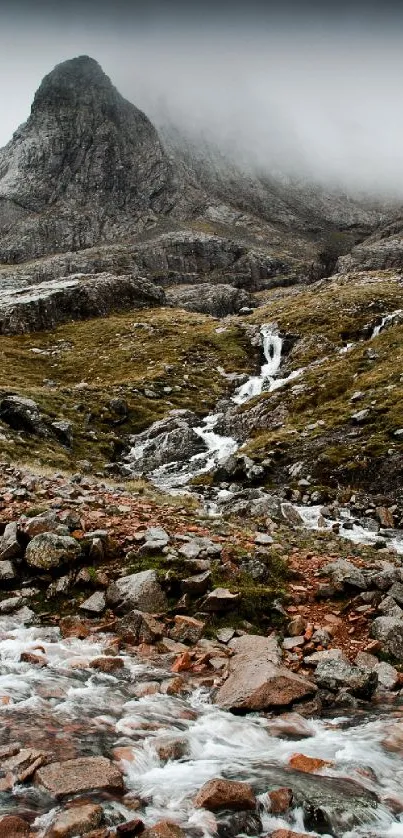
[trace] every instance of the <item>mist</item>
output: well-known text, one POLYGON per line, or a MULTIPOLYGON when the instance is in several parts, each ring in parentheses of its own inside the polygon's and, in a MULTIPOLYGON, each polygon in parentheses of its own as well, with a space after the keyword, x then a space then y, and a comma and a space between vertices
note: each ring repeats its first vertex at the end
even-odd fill
POLYGON ((2 12, 0 39, 0 146, 5 144, 18 126, 28 117, 33 95, 43 76, 58 62, 85 53, 97 59, 122 94, 147 113, 156 125, 178 129, 194 142, 211 143, 246 170, 306 177, 353 192, 361 191, 403 198, 403 114, 401 84, 403 73, 403 28, 394 26, 392 19, 376 23, 375 19, 344 13, 341 18, 276 14, 259 19, 242 8, 242 14, 229 17, 202 16, 154 10, 152 15, 149 10, 131 7, 130 18, 83 15, 78 6, 67 15, 33 17, 2 12))

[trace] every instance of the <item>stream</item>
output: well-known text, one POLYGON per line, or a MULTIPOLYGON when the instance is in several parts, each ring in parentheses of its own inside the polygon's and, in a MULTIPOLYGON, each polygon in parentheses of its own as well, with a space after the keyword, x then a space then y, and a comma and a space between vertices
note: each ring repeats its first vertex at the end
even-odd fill
MULTIPOLYGON (((399 800, 402 804, 403 764, 398 752, 392 751, 393 724, 403 723, 403 706, 395 705, 332 719, 302 719, 296 724, 268 715, 235 716, 214 707, 206 690, 197 689, 185 696, 166 695, 161 689, 172 675, 163 660, 153 663, 124 656, 124 668, 116 675, 95 672, 88 664, 106 651, 108 635, 86 640, 61 639, 58 629, 22 626, 17 615, 0 620, 0 694, 2 723, 0 746, 18 741, 24 745, 54 752, 57 758, 66 759, 99 754, 117 759, 124 773, 127 796, 123 799, 111 794, 98 796, 110 825, 134 817, 129 798, 141 798, 138 814, 148 825, 165 818, 174 820, 190 835, 210 837, 217 834, 217 818, 210 813, 193 807, 192 798, 206 780, 219 776, 251 782, 261 805, 262 830, 249 827, 248 835, 270 835, 275 828, 290 828, 329 838, 379 838, 403 835, 403 816, 395 817, 391 811, 399 800), (268 812, 267 790, 286 785, 294 789, 295 806, 287 816, 274 817, 268 812), (329 760, 329 767, 319 775, 306 775, 288 768, 288 760, 296 752, 329 760), (182 755, 179 759, 160 760, 157 749, 161 744, 180 740, 182 755), (48 662, 45 668, 19 662, 21 651, 38 650, 39 645, 48 662)), ((15 786, 13 792, 0 793, 0 812, 24 815, 43 835, 61 807, 33 785, 15 786)), ((218 835, 231 836, 244 831, 233 826, 228 816, 219 818, 218 835)))
MULTIPOLYGON (((385 704, 346 712, 341 717, 288 720, 270 714, 239 716, 217 709, 208 690, 199 686, 179 695, 168 694, 166 685, 172 677, 171 659, 162 655, 153 660, 122 655, 124 667, 116 674, 107 674, 89 667, 92 660, 108 653, 109 635, 96 635, 85 640, 61 637, 58 629, 23 624, 23 614, 0 617, 0 711, 1 717, 0 746, 16 742, 53 753, 56 760, 101 754, 117 761, 125 775, 126 796, 109 793, 90 797, 102 803, 106 823, 112 825, 140 816, 147 825, 166 818, 175 821, 191 836, 230 838, 241 834, 270 836, 275 829, 289 829, 324 838, 403 838, 403 698, 398 693, 385 697, 385 704), (216 815, 194 807, 192 800, 205 781, 218 776, 250 782, 259 798, 261 827, 250 814, 243 821, 240 815, 216 815), (293 788, 294 805, 287 815, 271 816, 266 792, 281 785, 293 788), (312 775, 292 770, 287 763, 295 752, 330 761, 318 774, 312 775), (48 662, 43 667, 20 661, 21 652, 39 652, 48 662), (161 759, 160 745, 180 741, 178 758, 161 759), (139 808, 134 813, 131 798, 139 799, 139 808)), ((185 463, 170 463, 150 475, 156 484, 172 491, 185 487, 191 477, 209 470, 238 449, 237 440, 216 433, 221 414, 210 414, 196 430, 208 448, 185 463)), ((282 337, 268 326, 261 327, 264 361, 260 372, 238 388, 231 399, 239 405, 262 392, 275 390, 304 373, 300 369, 281 379, 282 337)), ((17 813, 30 820, 40 837, 45 835, 62 806, 30 783, 0 793, 0 814, 17 813)), ((323 519, 320 507, 296 507, 306 528, 331 530, 334 522, 323 519)), ((349 521, 344 535, 356 541, 380 537, 349 521)), ((390 534, 390 543, 403 553, 401 536, 390 534)))

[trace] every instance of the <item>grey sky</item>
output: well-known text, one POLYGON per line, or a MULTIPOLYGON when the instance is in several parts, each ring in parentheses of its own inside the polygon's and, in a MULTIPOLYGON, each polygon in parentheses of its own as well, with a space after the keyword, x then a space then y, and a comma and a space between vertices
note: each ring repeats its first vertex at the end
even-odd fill
POLYGON ((175 123, 198 136, 204 134, 239 158, 265 170, 281 168, 341 182, 354 187, 389 190, 403 196, 403 116, 401 82, 403 75, 403 28, 373 21, 364 26, 358 16, 324 20, 319 16, 304 20, 289 14, 282 21, 265 19, 260 26, 242 16, 192 21, 170 14, 137 14, 95 17, 71 7, 58 17, 0 13, 0 145, 7 143, 16 127, 27 118, 33 96, 42 78, 58 62, 86 52, 98 60, 121 92, 158 122, 167 115, 175 123))

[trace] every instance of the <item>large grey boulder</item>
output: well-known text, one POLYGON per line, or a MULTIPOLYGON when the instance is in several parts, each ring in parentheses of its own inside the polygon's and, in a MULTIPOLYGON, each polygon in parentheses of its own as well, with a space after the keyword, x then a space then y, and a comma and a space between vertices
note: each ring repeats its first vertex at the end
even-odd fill
POLYGON ((150 472, 163 465, 175 461, 179 462, 187 461, 194 455, 207 450, 206 445, 194 429, 200 421, 194 414, 186 410, 175 410, 164 419, 154 423, 145 431, 135 436, 130 438, 131 447, 125 459, 133 471, 140 472, 150 472))
POLYGON ((356 588, 360 590, 367 590, 367 583, 363 573, 360 569, 355 567, 352 563, 342 559, 337 559, 337 560, 324 566, 321 570, 321 575, 329 577, 335 586, 342 590, 346 586, 356 588))
POLYGON ((234 654, 229 663, 229 674, 227 679, 215 695, 215 702, 223 709, 241 712, 256 711, 288 706, 315 693, 316 687, 312 682, 290 671, 281 665, 281 654, 276 638, 246 635, 229 642, 234 654))
POLYGON ((25 555, 25 560, 29 566, 42 570, 49 570, 77 560, 81 553, 81 548, 79 543, 73 538, 69 536, 61 536, 54 533, 45 532, 34 537, 28 544, 25 555))
POLYGON ((345 690, 358 698, 369 699, 375 690, 378 682, 378 677, 377 673, 351 664, 347 659, 342 656, 338 658, 330 658, 320 661, 316 669, 315 679, 318 686, 331 691, 345 690))
POLYGON ((393 656, 395 660, 401 663, 403 662, 403 621, 400 617, 387 616, 383 616, 375 619, 372 624, 371 629, 371 637, 381 642, 383 651, 393 656))
POLYGON ((109 586, 106 592, 106 603, 113 608, 119 613, 127 613, 128 611, 135 610, 151 613, 158 613, 166 610, 168 605, 166 597, 158 581, 156 572, 153 570, 148 570, 123 577, 117 580, 109 586))
MULTIPOLYGON (((36 435, 41 436, 46 436, 48 432, 41 416, 39 408, 34 400, 26 398, 13 394, 4 394, 0 399, 0 420, 14 430, 36 435)), ((1 303, 0 306, 0 334, 2 330, 1 325, 1 303)))

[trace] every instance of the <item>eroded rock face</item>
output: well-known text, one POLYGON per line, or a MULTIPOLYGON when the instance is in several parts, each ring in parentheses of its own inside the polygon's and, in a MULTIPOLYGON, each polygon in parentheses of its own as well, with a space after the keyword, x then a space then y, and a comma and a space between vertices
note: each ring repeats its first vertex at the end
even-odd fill
POLYGON ((53 252, 72 250, 92 245, 101 240, 112 240, 117 231, 133 232, 141 228, 150 215, 169 212, 175 204, 176 192, 171 166, 162 148, 156 131, 145 115, 122 97, 113 86, 96 61, 84 55, 58 65, 43 81, 35 96, 29 119, 14 135, 10 142, 0 153, 0 261, 16 262, 53 252))
POLYGON ((107 588, 106 597, 107 604, 119 612, 124 613, 133 610, 143 611, 151 613, 156 613, 167 610, 167 599, 158 581, 156 573, 153 569, 144 571, 120 578, 107 588))
POLYGON ((206 450, 206 446, 202 439, 195 433, 194 428, 200 422, 194 414, 185 410, 176 410, 164 419, 153 423, 149 429, 131 438, 132 447, 125 459, 134 472, 150 472, 167 463, 175 461, 181 462, 189 460, 192 456, 206 450))
POLYGON ((281 658, 277 641, 271 637, 267 638, 259 636, 246 635, 231 641, 230 645, 235 653, 229 663, 229 676, 215 696, 215 703, 224 709, 235 711, 255 711, 290 705, 294 702, 314 694, 316 689, 315 685, 306 679, 291 672, 280 665, 281 658))
MULTIPOLYGON (((95 275, 74 275, 20 288, 16 287, 2 293, 0 307, 0 334, 11 335, 50 329, 66 321, 106 316, 113 312, 163 305, 165 298, 163 290, 147 280, 133 275, 124 275, 118 276, 106 273, 95 275)), ((56 435, 60 436, 60 428, 54 428, 56 435)))

